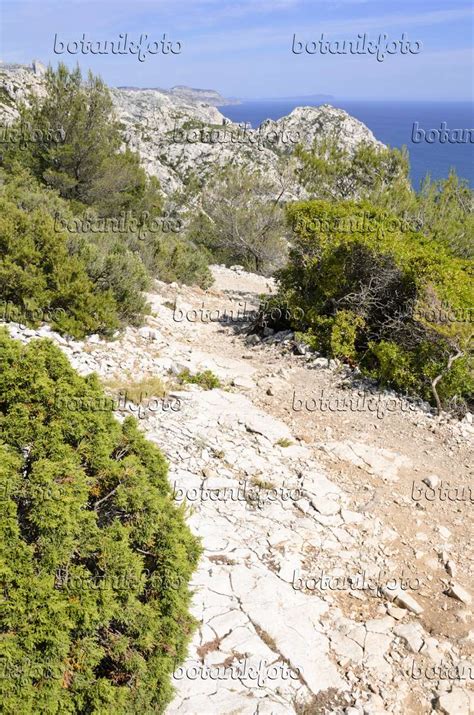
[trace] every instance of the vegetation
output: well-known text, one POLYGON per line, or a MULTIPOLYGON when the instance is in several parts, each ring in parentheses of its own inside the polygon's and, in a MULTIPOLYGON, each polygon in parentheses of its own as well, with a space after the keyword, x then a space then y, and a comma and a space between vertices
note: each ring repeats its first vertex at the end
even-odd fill
POLYGON ((379 148, 361 143, 352 154, 338 145, 334 138, 329 138, 314 145, 309 151, 299 146, 296 153, 300 161, 298 177, 309 193, 311 199, 324 199, 330 201, 338 201, 352 199, 368 201, 372 205, 385 209, 390 216, 398 218, 401 223, 440 243, 452 253, 463 258, 474 258, 474 228, 473 193, 467 181, 459 179, 453 170, 447 179, 432 181, 428 175, 423 182, 419 192, 413 191, 409 175, 409 160, 407 151, 388 148, 379 148))
POLYGON ((388 189, 406 194, 411 190, 408 176, 409 166, 407 154, 396 149, 384 148, 362 142, 352 151, 342 147, 334 135, 320 141, 316 141, 310 151, 301 146, 297 147, 296 154, 300 161, 298 176, 300 182, 308 191, 312 198, 333 201, 360 198, 382 194, 388 189))
POLYGON ((149 309, 142 292, 149 287, 153 277, 208 287, 213 282, 204 253, 185 239, 156 229, 150 220, 160 215, 164 205, 156 178, 147 178, 136 154, 119 152, 122 142, 119 124, 113 119, 111 94, 101 80, 90 75, 85 83, 78 68, 72 72, 60 64, 56 72, 49 69, 46 76, 46 98, 30 97, 28 105, 21 105, 17 129, 33 127, 40 140, 9 144, 4 152, 0 177, 0 198, 3 215, 0 220, 0 242, 2 256, 0 266, 0 292, 4 301, 13 304, 28 324, 35 324, 31 314, 55 316, 51 321, 55 329, 79 338, 94 331, 108 335, 124 324, 140 325, 149 309))
POLYGON ((129 151, 121 152, 122 138, 118 122, 113 119, 113 105, 109 90, 100 78, 94 76, 90 73, 85 81, 78 66, 73 72, 60 62, 57 71, 49 68, 45 77, 45 97, 30 96, 28 104, 20 106, 20 125, 33 127, 42 140, 28 142, 25 147, 11 146, 5 155, 5 165, 10 167, 18 160, 23 167, 28 167, 41 182, 57 190, 62 197, 82 204, 95 206, 100 215, 114 216, 125 210, 133 210, 139 213, 145 210, 159 212, 161 201, 158 182, 154 179, 149 179, 140 165, 138 154, 129 151), (63 139, 52 141, 51 135, 56 136, 60 131, 63 139))
POLYGON ((87 273, 84 263, 68 252, 67 236, 63 233, 55 231, 53 218, 39 201, 34 208, 21 209, 18 205, 21 201, 21 193, 15 201, 0 190, 0 291, 3 300, 18 307, 21 315, 30 315, 36 311, 40 313, 49 313, 53 316, 53 325, 59 330, 78 337, 90 332, 110 332, 119 326, 119 315, 117 303, 109 286, 100 287, 92 282, 87 273))
MULTIPOLYGON (((43 187, 25 170, 19 170, 12 174, 0 171, 0 200, 3 210, 0 219, 0 245, 2 249, 0 263, 0 289, 3 299, 18 307, 20 315, 30 316, 34 310, 53 315, 52 324, 55 329, 79 337, 95 332, 109 334, 125 323, 139 325, 148 309, 142 292, 150 284, 150 274, 140 255, 122 234, 71 233, 67 227, 74 218, 69 202, 59 197, 56 191, 43 187)), ((35 323, 28 319, 24 322, 35 323)))
POLYGON ((103 381, 104 388, 118 394, 126 394, 128 399, 137 404, 145 397, 164 397, 167 393, 169 388, 160 377, 152 375, 138 379, 134 379, 130 373, 128 379, 119 379, 103 381))
POLYGON ((68 411, 68 404, 75 401, 90 405, 105 397, 95 377, 79 378, 60 351, 50 341, 35 341, 24 347, 0 332, 0 498, 1 502, 0 577, 2 602, 0 648, 2 669, 0 696, 5 712, 38 713, 114 712, 125 715, 162 712, 172 695, 169 677, 177 662, 183 661, 194 624, 188 610, 190 600, 189 581, 201 549, 184 522, 184 512, 174 504, 167 476, 167 465, 160 451, 144 439, 132 418, 127 418, 121 426, 107 410, 68 411), (69 399, 55 400, 57 392, 69 399))
POLYGON ((201 197, 200 208, 191 221, 188 234, 191 240, 207 249, 216 261, 228 264, 239 263, 248 269, 267 274, 284 262, 286 250, 284 214, 280 199, 271 200, 269 196, 275 191, 271 182, 257 172, 251 172, 244 168, 229 166, 216 173, 207 185, 201 197))
POLYGON ((179 373, 178 378, 181 382, 186 383, 195 384, 201 386, 203 389, 208 390, 221 387, 220 379, 210 370, 206 370, 202 372, 198 372, 194 375, 190 373, 189 369, 185 369, 179 373))
POLYGON ((292 327, 303 333, 305 341, 323 353, 360 366, 364 372, 377 378, 384 384, 430 399, 440 408, 451 400, 471 400, 474 386, 471 343, 472 325, 467 322, 442 320, 443 309, 459 315, 468 314, 474 295, 469 261, 454 256, 435 241, 427 239, 423 234, 393 226, 393 217, 367 203, 310 201, 291 205, 287 212, 294 236, 288 265, 277 273, 280 284, 280 299, 288 308, 292 327))

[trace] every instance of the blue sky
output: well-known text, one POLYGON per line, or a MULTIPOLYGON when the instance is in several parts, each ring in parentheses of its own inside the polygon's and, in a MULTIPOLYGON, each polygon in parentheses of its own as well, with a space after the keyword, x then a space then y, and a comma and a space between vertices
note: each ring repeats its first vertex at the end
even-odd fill
POLYGON ((330 94, 340 99, 460 100, 473 99, 473 20, 470 0, 235 0, 1 0, 0 60, 29 63, 34 57, 55 66, 60 58, 72 67, 78 60, 83 69, 91 69, 112 85, 125 85, 170 87, 177 84, 216 89, 228 96, 251 98, 307 95, 317 93, 330 94), (305 42, 319 39, 323 31, 328 40, 356 39, 358 33, 366 32, 371 40, 385 32, 390 39, 398 39, 404 31, 409 40, 423 42, 419 55, 391 55, 380 64, 372 55, 294 55, 291 50, 293 34, 305 42), (144 62, 139 62, 136 55, 53 54, 54 35, 67 42, 80 39, 85 32, 87 40, 117 40, 120 33, 128 33, 129 40, 137 40, 142 32, 151 40, 160 40, 165 31, 168 39, 183 43, 180 55, 147 55, 144 62))

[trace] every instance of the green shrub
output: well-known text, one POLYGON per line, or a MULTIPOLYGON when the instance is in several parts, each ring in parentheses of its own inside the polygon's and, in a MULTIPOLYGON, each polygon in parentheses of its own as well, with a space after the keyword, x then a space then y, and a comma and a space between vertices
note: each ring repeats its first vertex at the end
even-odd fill
POLYGON ((209 255, 203 248, 184 238, 163 233, 150 240, 151 252, 145 245, 144 249, 150 256, 144 258, 153 276, 164 282, 178 282, 190 285, 197 285, 205 290, 213 284, 213 277, 209 267, 209 255))
POLYGON ((346 148, 335 130, 333 135, 320 140, 316 140, 309 151, 300 145, 296 149, 296 155, 300 161, 298 176, 300 182, 307 190, 311 198, 335 201, 347 199, 362 198, 366 199, 386 192, 388 187, 403 194, 410 194, 409 163, 406 151, 378 146, 362 142, 352 151, 346 148))
POLYGON ((116 301, 118 316, 123 324, 141 325, 144 315, 149 312, 149 307, 142 292, 150 287, 151 283, 150 276, 143 262, 139 252, 131 250, 128 246, 126 236, 117 236, 112 234, 86 235, 70 240, 72 252, 79 256, 86 270, 96 289, 102 292, 109 291, 116 301))
MULTIPOLYGON (((50 273, 50 281, 54 280, 54 273, 63 263, 63 258, 69 264, 73 264, 88 281, 89 289, 104 301, 103 310, 108 309, 110 326, 79 316, 79 320, 70 320, 76 314, 74 306, 80 296, 73 290, 68 301, 61 301, 61 313, 70 314, 67 322, 64 317, 53 322, 55 328, 80 337, 91 332, 108 332, 121 324, 140 325, 149 309, 142 292, 150 286, 150 277, 138 249, 143 242, 126 233, 85 232, 71 233, 66 227, 78 225, 86 226, 86 222, 80 223, 86 217, 92 226, 100 226, 100 219, 93 210, 84 211, 85 207, 81 204, 61 199, 54 190, 41 186, 29 172, 16 166, 14 173, 0 172, 0 194, 19 210, 26 214, 42 212, 52 218, 47 231, 52 232, 51 239, 55 246, 61 246, 56 267, 50 273)), ((16 250, 12 254, 10 248, 10 258, 15 264, 20 259, 16 250)), ((54 299, 47 310, 52 314, 53 308, 58 306, 58 301, 54 299)), ((46 253, 42 256, 37 256, 46 264, 50 258, 46 253)), ((22 295, 17 293, 17 305, 22 305, 22 295)), ((15 240, 18 249, 24 240, 24 236, 21 241, 15 240)), ((32 314, 30 310, 22 310, 26 314, 32 314)), ((34 295, 30 299, 40 298, 34 295)))
POLYGON ((434 181, 427 174, 418 192, 414 191, 409 178, 409 156, 406 150, 376 147, 362 143, 352 152, 342 147, 336 134, 321 141, 316 141, 310 151, 297 146, 296 154, 301 162, 298 172, 299 180, 307 190, 311 199, 321 199, 333 201, 348 199, 365 200, 387 212, 415 230, 440 243, 454 255, 463 258, 474 258, 474 231, 473 192, 467 180, 459 179, 453 169, 448 178, 434 181))
POLYGON ((202 387, 206 390, 222 387, 219 379, 211 370, 206 370, 202 372, 198 372, 194 375, 190 373, 189 369, 185 369, 179 373, 178 378, 181 382, 186 383, 196 384, 202 387))
POLYGON ((294 236, 288 265, 277 274, 280 284, 279 301, 288 305, 291 327, 303 333, 307 342, 321 351, 351 363, 355 360, 363 371, 379 379, 384 384, 431 399, 439 406, 454 397, 472 399, 473 382, 471 337, 472 323, 443 319, 443 311, 456 315, 469 314, 473 304, 472 265, 469 261, 454 257, 437 243, 419 233, 409 230, 385 212, 366 203, 312 201, 290 205, 287 214, 294 236))
POLYGON ((0 331, 0 594, 2 598, 0 649, 0 698, 5 712, 32 713, 116 713, 120 715, 162 713, 172 694, 170 675, 177 662, 183 661, 194 624, 188 610, 190 601, 189 580, 200 555, 200 546, 185 524, 183 509, 175 506, 167 476, 167 465, 160 451, 143 437, 132 417, 119 424, 108 409, 70 410, 71 404, 104 404, 106 400, 95 376, 79 377, 57 347, 48 341, 35 341, 24 347, 0 331))
POLYGON ((53 327, 77 337, 94 332, 110 332, 119 326, 117 306, 110 289, 98 290, 88 277, 84 265, 78 257, 70 256, 67 247, 67 237, 55 229, 53 220, 47 212, 39 207, 30 212, 18 209, 16 203, 0 196, 0 295, 2 300, 18 307, 21 314, 27 315, 36 312, 49 312, 54 316, 53 327))

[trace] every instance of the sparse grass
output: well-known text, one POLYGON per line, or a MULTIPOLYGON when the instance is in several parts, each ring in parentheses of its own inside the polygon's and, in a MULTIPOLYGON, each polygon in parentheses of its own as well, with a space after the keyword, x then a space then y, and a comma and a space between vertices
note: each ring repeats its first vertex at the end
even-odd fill
POLYGON ((183 383, 197 384, 206 390, 222 387, 219 379, 210 369, 203 372, 199 372, 193 375, 190 373, 189 369, 185 369, 176 377, 183 383))
POLYGON ((293 445, 293 442, 287 438, 280 438, 275 444, 275 446, 279 446, 283 448, 289 447, 289 446, 293 445))
POLYGON ((213 652, 218 650, 222 639, 217 637, 213 640, 203 644, 196 649, 197 654, 202 661, 204 661, 204 658, 208 653, 213 652))
POLYGON ((261 479, 258 477, 252 477, 251 479, 251 483, 255 486, 261 489, 268 490, 274 489, 276 485, 269 481, 261 479))
POLYGON ((216 555, 212 555, 208 557, 209 561, 210 561, 217 564, 224 565, 234 565, 238 563, 224 554, 218 554, 216 555))
POLYGON ((257 624, 253 622, 253 625, 259 638, 264 642, 267 647, 275 653, 279 653, 277 645, 275 641, 269 633, 262 628, 257 624))
POLYGON ((295 712, 299 715, 329 715, 337 710, 335 708, 348 708, 348 703, 343 693, 334 688, 330 688, 314 695, 311 700, 303 703, 295 700, 293 704, 295 712))
POLYGON ((155 397, 160 398, 166 396, 167 392, 167 388, 163 381, 160 377, 152 375, 142 378, 139 380, 134 380, 129 374, 129 378, 108 380, 103 383, 105 389, 114 393, 126 393, 128 399, 137 405, 143 397, 155 397))

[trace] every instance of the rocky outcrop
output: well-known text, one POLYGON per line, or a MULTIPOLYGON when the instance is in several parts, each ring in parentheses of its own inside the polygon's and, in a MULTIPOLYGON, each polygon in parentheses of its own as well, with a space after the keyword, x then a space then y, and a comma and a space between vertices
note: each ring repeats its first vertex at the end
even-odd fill
MULTIPOLYGON (((178 85, 168 90, 160 88, 142 88, 157 91, 168 96, 175 97, 189 103, 190 102, 204 103, 213 106, 222 106, 240 104, 240 100, 225 98, 217 91, 209 89, 201 89, 178 85)), ((123 86, 116 88, 120 90, 137 91, 141 91, 141 89, 133 86, 123 86)))
MULTIPOLYGON (((342 148, 352 151, 362 142, 383 146, 365 125, 342 110, 326 105, 318 107, 298 107, 287 116, 275 121, 267 120, 258 128, 243 127, 228 120, 214 105, 222 104, 220 95, 210 90, 196 90, 184 87, 175 87, 170 90, 124 88, 111 90, 118 118, 123 125, 124 145, 139 152, 144 167, 149 174, 157 177, 166 195, 183 188, 185 181, 192 172, 205 181, 218 167, 228 164, 243 165, 262 172, 275 185, 275 196, 281 192, 282 158, 288 157, 299 142, 309 148, 316 138, 335 137, 342 148)), ((0 123, 10 123, 17 116, 16 105, 25 98, 30 91, 44 93, 42 73, 27 67, 0 65, 0 123)), ((304 190, 294 179, 286 185, 285 200, 304 198, 304 190)))

